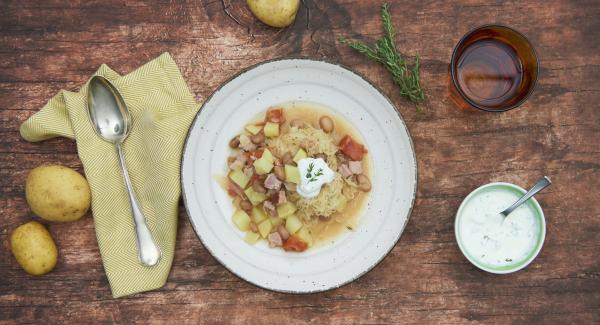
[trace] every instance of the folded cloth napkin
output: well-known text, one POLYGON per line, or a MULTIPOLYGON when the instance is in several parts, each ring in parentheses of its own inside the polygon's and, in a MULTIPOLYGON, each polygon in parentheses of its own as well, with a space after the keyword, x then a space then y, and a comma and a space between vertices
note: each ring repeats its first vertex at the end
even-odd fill
POLYGON ((121 76, 103 64, 95 74, 103 76, 112 82, 122 95, 130 111, 132 119, 130 133, 123 146, 127 166, 135 190, 153 235, 162 253, 160 262, 153 267, 145 267, 138 262, 136 238, 130 206, 121 174, 115 147, 95 134, 87 109, 87 83, 77 92, 61 91, 38 112, 23 123, 20 128, 21 136, 28 141, 39 141, 59 136, 74 138, 92 193, 92 207, 97 239, 104 266, 114 298, 159 288, 165 284, 171 267, 175 247, 180 189, 180 174, 181 152, 188 129, 199 107, 189 90, 176 64, 167 52, 127 75, 121 76))

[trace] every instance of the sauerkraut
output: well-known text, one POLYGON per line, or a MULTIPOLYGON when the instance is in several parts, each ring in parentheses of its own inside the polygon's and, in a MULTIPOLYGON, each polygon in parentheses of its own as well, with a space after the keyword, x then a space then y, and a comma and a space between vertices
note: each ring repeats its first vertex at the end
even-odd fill
POLYGON ((335 154, 338 150, 338 147, 331 136, 320 129, 308 125, 301 128, 293 127, 286 133, 269 141, 268 144, 269 149, 277 156, 281 157, 286 153, 296 153, 301 147, 305 150, 309 156, 324 154, 331 169, 335 171, 335 177, 333 181, 323 187, 317 197, 310 199, 306 199, 295 193, 290 197, 295 203, 298 208, 296 215, 308 223, 313 219, 321 217, 328 218, 334 214, 343 211, 348 201, 354 198, 358 191, 354 183, 344 179, 337 170, 338 162, 335 154))
POLYGON ((307 125, 301 128, 293 127, 286 133, 269 141, 268 142, 269 149, 277 156, 282 156, 287 152, 294 153, 298 151, 298 149, 303 148, 310 157, 321 153, 331 157, 337 152, 338 147, 335 143, 333 138, 326 133, 309 125, 307 125))

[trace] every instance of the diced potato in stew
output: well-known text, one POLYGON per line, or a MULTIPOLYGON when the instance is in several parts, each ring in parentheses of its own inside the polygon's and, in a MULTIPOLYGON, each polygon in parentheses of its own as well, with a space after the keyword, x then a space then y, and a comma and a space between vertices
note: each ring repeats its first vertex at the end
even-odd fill
POLYGON ((286 224, 285 226, 291 235, 292 234, 296 233, 303 225, 301 221, 294 215, 290 215, 286 220, 286 224))
POLYGON ((254 245, 260 238, 260 234, 250 231, 248 231, 244 239, 248 244, 254 245))
POLYGON ((265 136, 271 138, 279 136, 279 124, 275 123, 267 122, 264 127, 264 132, 265 136))
POLYGON ((272 153, 268 149, 264 149, 260 158, 264 159, 272 163, 274 163, 274 157, 272 153))
POLYGON ((309 246, 312 245, 312 236, 310 233, 310 232, 307 227, 303 226, 296 234, 298 237, 300 239, 305 242, 309 244, 309 246))
POLYGON ((281 218, 271 218, 270 220, 274 228, 275 227, 276 227, 283 224, 285 220, 281 218))
POLYGON ((273 228, 273 226, 270 220, 268 219, 267 219, 263 221, 258 225, 258 229, 260 234, 263 238, 266 238, 273 228))
POLYGON ((286 182, 290 182, 295 184, 299 184, 300 182, 300 174, 298 168, 294 166, 289 165, 285 165, 284 167, 286 182))
POLYGON ((233 182, 243 189, 244 188, 245 188, 248 183, 250 179, 242 170, 234 170, 230 172, 229 177, 233 182))
POLYGON ((297 163, 301 160, 307 158, 308 156, 305 150, 301 148, 300 148, 297 152, 293 158, 293 161, 297 163))
POLYGON ((267 199, 267 197, 265 194, 256 192, 252 187, 248 187, 244 192, 248 199, 252 204, 253 206, 257 206, 258 205, 267 199))
POLYGON ((252 208, 251 215, 251 216, 253 220, 256 224, 258 224, 264 220, 268 218, 264 211, 260 208, 255 206, 252 208))
POLYGON ((254 124, 250 124, 252 125, 247 125, 245 128, 245 130, 249 132, 250 134, 255 135, 259 133, 263 128, 262 126, 254 124))
POLYGON ((236 210, 233 215, 232 218, 233 223, 242 231, 248 231, 250 227, 250 224, 251 220, 247 213, 245 211, 241 210, 236 210))
POLYGON ((267 174, 272 170, 274 166, 273 162, 268 159, 265 159, 264 157, 254 161, 253 165, 257 174, 259 175, 263 175, 267 174))
POLYGON ((289 201, 277 207, 277 213, 279 217, 284 219, 293 214, 296 212, 296 206, 291 202, 289 201))

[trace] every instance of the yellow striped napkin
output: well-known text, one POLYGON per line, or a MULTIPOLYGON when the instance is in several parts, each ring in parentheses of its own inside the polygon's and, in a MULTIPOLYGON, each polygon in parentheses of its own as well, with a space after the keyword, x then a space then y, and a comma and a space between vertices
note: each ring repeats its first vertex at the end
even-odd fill
POLYGON ((176 64, 167 52, 127 75, 121 76, 103 64, 96 73, 110 80, 122 95, 131 113, 132 127, 123 147, 130 176, 136 193, 146 216, 150 228, 162 252, 161 260, 155 267, 144 267, 138 262, 136 240, 131 212, 114 146, 102 140, 95 134, 87 112, 87 83, 77 92, 62 91, 54 97, 37 113, 24 122, 20 128, 21 136, 28 141, 39 141, 58 136, 74 138, 92 193, 92 208, 97 238, 104 266, 114 298, 162 287, 167 279, 173 259, 177 227, 178 205, 180 194, 180 172, 181 152, 189 126, 199 108, 188 88, 176 64))

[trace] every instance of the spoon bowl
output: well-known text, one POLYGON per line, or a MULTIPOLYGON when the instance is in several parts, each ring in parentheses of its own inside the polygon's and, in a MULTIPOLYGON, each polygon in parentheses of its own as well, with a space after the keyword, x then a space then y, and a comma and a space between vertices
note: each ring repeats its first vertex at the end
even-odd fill
POLYGON ((122 97, 115 87, 106 79, 100 76, 95 76, 89 81, 88 98, 88 107, 89 115, 95 128, 96 133, 105 140, 112 143, 122 143, 128 135, 131 118, 128 110, 122 97))

